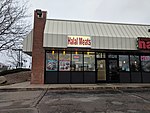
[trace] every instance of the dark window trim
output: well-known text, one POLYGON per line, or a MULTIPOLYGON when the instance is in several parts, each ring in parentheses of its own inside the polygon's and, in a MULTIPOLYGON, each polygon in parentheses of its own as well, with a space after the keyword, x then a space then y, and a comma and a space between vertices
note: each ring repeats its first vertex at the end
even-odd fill
POLYGON ((130 61, 130 72, 141 72, 141 65, 140 62, 141 63, 140 59, 140 55, 129 55, 130 61), (131 56, 138 56, 139 58, 138 57, 139 62, 139 70, 137 71, 132 71, 131 68, 131 56))
MULTIPOLYGON (((129 55, 126 54, 123 54, 124 55, 128 56, 128 60, 129 60, 128 64, 129 63, 129 71, 123 71, 123 70, 119 70, 119 72, 128 72, 129 73, 131 72, 131 68, 130 68, 130 58, 129 55)), ((120 60, 119 60, 119 56, 120 54, 118 56, 118 63, 120 60)), ((119 68, 119 65, 118 65, 118 68, 119 68)), ((121 55, 122 55, 122 54, 121 55)))
MULTIPOLYGON (((70 67, 72 62, 71 61, 72 56, 71 58, 71 54, 72 55, 70 51, 69 53, 70 57, 70 67)), ((69 71, 60 71, 60 67, 58 71, 59 72, 70 72, 71 71, 71 67, 69 71)), ((60 57, 60 50, 58 56, 60 57)), ((60 62, 60 58, 58 61, 60 62)), ((63 52, 62 50, 61 52, 63 52)), ((67 52, 66 53, 67 55, 67 52)), ((59 65, 59 64, 58 63, 58 65, 59 65)))
POLYGON ((140 59, 141 63, 140 61, 141 65, 141 72, 150 73, 150 71, 148 72, 143 70, 142 65, 141 56, 150 56, 150 55, 140 55, 140 59))

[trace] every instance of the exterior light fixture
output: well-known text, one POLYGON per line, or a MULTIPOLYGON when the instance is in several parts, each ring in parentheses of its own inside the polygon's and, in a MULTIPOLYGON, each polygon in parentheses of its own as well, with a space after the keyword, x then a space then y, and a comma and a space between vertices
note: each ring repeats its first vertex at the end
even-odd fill
POLYGON ((76 54, 78 54, 77 50, 75 53, 76 54))
POLYGON ((87 55, 91 54, 89 53, 91 52, 87 52, 87 55))
POLYGON ((127 62, 123 61, 124 64, 127 62))
POLYGON ((54 55, 55 51, 54 53, 54 49, 52 52, 52 55, 54 55))
POLYGON ((64 56, 66 54, 64 50, 63 53, 64 56))
POLYGON ((42 18, 42 11, 39 9, 37 9, 36 12, 39 18, 42 18))

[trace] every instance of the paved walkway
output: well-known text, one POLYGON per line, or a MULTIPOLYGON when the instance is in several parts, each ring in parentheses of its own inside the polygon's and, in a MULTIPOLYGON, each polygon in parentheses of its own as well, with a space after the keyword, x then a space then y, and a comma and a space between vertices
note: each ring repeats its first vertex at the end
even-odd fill
POLYGON ((10 85, 0 86, 0 90, 42 90, 46 89, 53 90, 93 90, 108 89, 133 89, 148 88, 150 89, 150 83, 145 84, 141 83, 137 84, 139 83, 114 83, 110 84, 106 83, 92 84, 39 84, 41 85, 37 84, 30 84, 30 82, 21 82, 23 83, 19 83, 10 85))

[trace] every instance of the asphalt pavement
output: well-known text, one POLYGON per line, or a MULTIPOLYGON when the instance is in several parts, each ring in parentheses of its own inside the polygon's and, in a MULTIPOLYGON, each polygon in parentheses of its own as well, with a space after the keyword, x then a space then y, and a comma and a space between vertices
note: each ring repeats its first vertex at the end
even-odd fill
POLYGON ((128 90, 116 89, 87 90, 56 90, 42 89, 44 90, 22 91, 11 90, 7 91, 1 91, 0 94, 0 113, 150 113, 150 92, 149 88, 145 88, 137 91, 132 89, 128 90))
POLYGON ((0 86, 0 113, 150 113, 150 84, 145 84, 139 83, 141 84, 135 83, 130 84, 116 83, 108 84, 104 83, 94 84, 42 84, 44 85, 36 84, 30 84, 30 82, 21 82, 23 83, 19 83, 10 85, 0 86))

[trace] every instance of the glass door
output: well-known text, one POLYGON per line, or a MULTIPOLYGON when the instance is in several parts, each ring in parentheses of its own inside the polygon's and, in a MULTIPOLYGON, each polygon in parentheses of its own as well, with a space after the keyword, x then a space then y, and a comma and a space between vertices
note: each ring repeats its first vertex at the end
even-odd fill
POLYGON ((106 81, 106 61, 104 60, 97 60, 97 81, 106 81))
POLYGON ((112 82, 119 82, 119 78, 118 65, 117 60, 109 60, 108 64, 109 62, 109 72, 108 70, 109 74, 109 81, 112 82))

